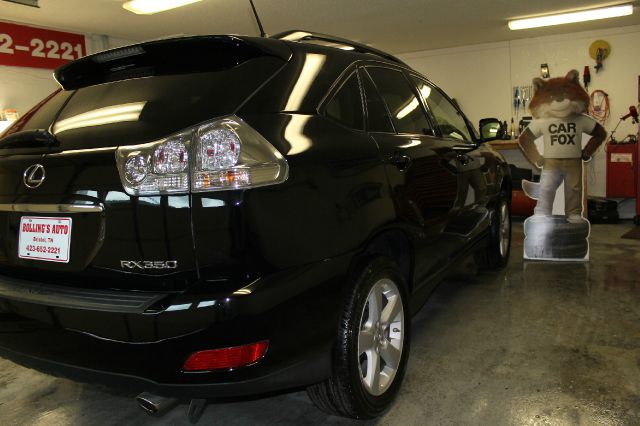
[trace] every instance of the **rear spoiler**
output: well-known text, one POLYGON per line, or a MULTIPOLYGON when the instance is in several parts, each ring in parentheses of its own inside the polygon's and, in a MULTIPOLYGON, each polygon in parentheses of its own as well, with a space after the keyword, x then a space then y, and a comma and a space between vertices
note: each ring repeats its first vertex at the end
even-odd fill
POLYGON ((275 56, 287 61, 291 58, 292 52, 284 42, 263 38, 232 36, 196 36, 152 41, 118 48, 90 55, 62 66, 55 70, 54 77, 65 90, 72 90, 108 82, 149 76, 213 71, 231 68, 259 56, 275 56))

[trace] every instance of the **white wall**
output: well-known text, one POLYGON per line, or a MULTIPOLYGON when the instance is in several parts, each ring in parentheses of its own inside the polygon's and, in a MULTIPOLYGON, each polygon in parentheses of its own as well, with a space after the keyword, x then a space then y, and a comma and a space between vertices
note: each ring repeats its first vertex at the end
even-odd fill
POLYGON ((7 108, 16 109, 21 116, 33 106, 47 95, 55 90, 59 87, 53 78, 52 70, 47 70, 35 68, 24 68, 18 67, 0 66, 0 111, 7 108))
MULTIPOLYGON (((456 99, 472 121, 477 123, 480 118, 489 117, 510 120, 513 114, 512 109, 513 99, 512 86, 530 85, 532 78, 540 76, 540 65, 545 62, 549 65, 552 77, 563 76, 571 69, 577 69, 581 76, 585 65, 591 66, 592 81, 589 90, 600 89, 608 93, 611 104, 611 116, 605 125, 608 131, 613 129, 621 116, 627 113, 629 105, 638 105, 638 77, 640 73, 640 25, 620 28, 517 40, 506 42, 403 54, 398 56, 444 89, 448 94, 456 99), (604 62, 604 70, 596 74, 593 68, 596 62, 589 57, 588 50, 591 42, 602 38, 611 44, 611 54, 604 62)), ((604 148, 600 150, 588 167, 589 195, 604 196, 606 192, 604 148)), ((638 130, 630 119, 619 126, 616 135, 620 140, 628 134, 636 134, 638 130)))
MULTIPOLYGON (((3 66, 0 65, 0 110, 7 108, 12 108, 17 110, 20 115, 24 114, 32 107, 50 93, 59 88, 53 77, 53 70, 34 68, 3 66)), ((117 47, 132 43, 126 40, 112 38, 107 36, 95 35, 90 34, 85 36, 87 49, 87 53, 93 53, 107 49, 117 47)))

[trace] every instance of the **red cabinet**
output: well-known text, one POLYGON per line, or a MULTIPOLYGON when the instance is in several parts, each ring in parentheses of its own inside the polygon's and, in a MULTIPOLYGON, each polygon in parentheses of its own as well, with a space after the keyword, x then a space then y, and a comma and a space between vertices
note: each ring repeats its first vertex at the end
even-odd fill
POLYGON ((607 144, 607 151, 606 188, 606 194, 608 198, 637 198, 638 180, 637 170, 638 158, 638 151, 637 144, 607 144))
POLYGON ((634 222, 640 225, 640 173, 638 170, 638 161, 640 157, 640 142, 633 144, 611 144, 607 145, 607 167, 606 171, 607 178, 606 185, 608 198, 635 198, 635 212, 634 222))

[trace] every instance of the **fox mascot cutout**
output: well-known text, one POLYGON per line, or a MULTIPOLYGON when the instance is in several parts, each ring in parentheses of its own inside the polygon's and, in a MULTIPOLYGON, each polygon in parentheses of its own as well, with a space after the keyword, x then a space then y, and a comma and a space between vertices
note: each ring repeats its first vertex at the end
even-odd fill
POLYGON ((533 214, 525 223, 525 232, 529 238, 529 230, 532 234, 528 246, 525 238, 525 258, 558 260, 581 260, 588 259, 588 245, 589 223, 583 216, 583 177, 582 162, 589 160, 605 139, 607 134, 603 126, 585 114, 589 104, 590 98, 579 82, 579 72, 572 70, 564 77, 555 78, 545 81, 537 77, 533 80, 534 94, 529 107, 534 119, 519 138, 519 144, 526 158, 537 167, 542 169, 539 183, 523 181, 523 189, 527 195, 538 201, 533 214), (557 189, 564 181, 565 216, 552 216, 553 203, 557 189), (538 150, 534 141, 542 135, 544 143, 543 155, 538 150), (584 148, 582 148, 582 136, 583 132, 592 136, 584 148), (568 243, 564 241, 562 235, 572 235, 573 240, 568 243), (584 235, 584 243, 577 244, 576 235, 584 235))

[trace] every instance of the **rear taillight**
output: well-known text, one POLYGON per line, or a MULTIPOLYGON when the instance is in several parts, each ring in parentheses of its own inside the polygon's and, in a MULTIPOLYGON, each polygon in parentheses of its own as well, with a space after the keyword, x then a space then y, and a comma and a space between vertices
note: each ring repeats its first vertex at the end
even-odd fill
POLYGON ((219 370, 228 370, 250 365, 255 363, 262 359, 267 351, 268 345, 268 341, 263 341, 256 343, 233 347, 200 351, 193 354, 186 360, 183 366, 183 371, 188 372, 195 372, 219 370))
POLYGON ((278 151, 256 131, 235 115, 203 124, 156 142, 141 145, 120 147, 117 151, 116 158, 121 180, 126 192, 131 195, 154 195, 250 188, 280 183, 286 181, 288 174, 288 166, 286 161, 278 151))

